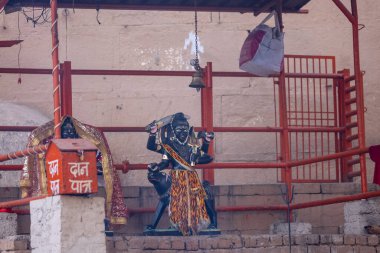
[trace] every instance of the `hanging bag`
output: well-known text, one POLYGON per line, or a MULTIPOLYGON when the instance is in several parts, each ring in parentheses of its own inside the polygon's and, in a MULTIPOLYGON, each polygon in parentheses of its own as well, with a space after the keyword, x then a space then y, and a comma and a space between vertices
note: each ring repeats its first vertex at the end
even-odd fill
POLYGON ((283 34, 280 29, 277 13, 276 11, 272 11, 247 37, 242 47, 240 55, 239 64, 241 70, 245 71, 258 76, 262 76, 266 77, 272 75, 279 74, 283 67, 284 49, 283 34), (272 28, 265 24, 273 15, 275 18, 275 27, 272 28))

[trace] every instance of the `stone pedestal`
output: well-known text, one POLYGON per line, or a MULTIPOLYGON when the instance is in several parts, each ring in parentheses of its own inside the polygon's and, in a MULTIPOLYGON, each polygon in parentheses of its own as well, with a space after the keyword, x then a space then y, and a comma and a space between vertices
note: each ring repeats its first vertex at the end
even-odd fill
POLYGON ((344 207, 344 221, 345 219, 344 228, 344 234, 366 234, 364 227, 370 225, 380 225, 380 198, 372 198, 374 199, 354 201, 346 203, 344 207))
MULTIPOLYGON (((292 222, 291 224, 290 222, 291 235, 300 235, 311 234, 312 230, 312 227, 310 223, 306 223, 292 222)), ((288 223, 275 223, 270 226, 270 234, 287 235, 289 231, 288 227, 289 229, 288 223)))
POLYGON ((59 253, 106 253, 106 241, 104 231, 104 225, 103 221, 105 216, 104 209, 104 199, 99 197, 91 198, 76 196, 69 196, 57 195, 59 196, 48 197, 44 199, 37 200, 30 202, 31 216, 31 245, 33 253, 46 253, 50 252, 59 253))
POLYGON ((0 212, 0 239, 10 236, 13 236, 17 234, 17 214, 11 213, 0 212))

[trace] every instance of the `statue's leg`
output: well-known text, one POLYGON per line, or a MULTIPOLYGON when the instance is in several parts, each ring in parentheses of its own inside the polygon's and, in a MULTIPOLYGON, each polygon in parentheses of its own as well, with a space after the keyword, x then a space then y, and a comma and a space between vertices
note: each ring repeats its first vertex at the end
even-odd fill
POLYGON ((157 226, 165 210, 169 203, 169 197, 168 195, 162 198, 161 197, 159 202, 157 205, 156 210, 152 218, 151 223, 151 224, 147 226, 147 229, 155 229, 157 226))
POLYGON ((210 185, 208 181, 203 181, 203 186, 205 190, 207 195, 207 199, 205 199, 205 202, 206 210, 210 220, 210 223, 209 228, 217 228, 217 213, 215 207, 215 201, 210 185))

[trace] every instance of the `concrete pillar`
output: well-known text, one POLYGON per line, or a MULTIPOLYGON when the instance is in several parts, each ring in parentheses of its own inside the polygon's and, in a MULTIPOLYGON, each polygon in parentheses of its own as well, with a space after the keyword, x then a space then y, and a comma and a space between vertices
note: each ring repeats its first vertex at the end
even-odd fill
POLYGON ((349 202, 344 205, 344 221, 345 219, 344 228, 344 234, 366 234, 364 227, 370 225, 376 225, 376 226, 380 225, 380 198, 372 198, 372 199, 349 202))
POLYGON ((69 196, 57 195, 59 196, 48 197, 44 199, 37 200, 30 202, 31 218, 31 245, 33 253, 106 253, 106 241, 104 231, 104 225, 103 221, 105 216, 104 207, 104 199, 99 197, 92 198, 77 196, 69 196))
POLYGON ((0 239, 3 238, 10 236, 13 236, 17 234, 17 214, 11 213, 0 213, 0 239))

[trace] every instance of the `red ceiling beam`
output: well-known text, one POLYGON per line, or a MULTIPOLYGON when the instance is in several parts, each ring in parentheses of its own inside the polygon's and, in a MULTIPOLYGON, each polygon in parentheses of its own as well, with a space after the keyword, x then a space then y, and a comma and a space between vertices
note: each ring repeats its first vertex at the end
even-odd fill
POLYGON ((355 18, 352 14, 340 0, 332 0, 335 4, 347 18, 352 24, 355 24, 356 23, 356 19, 355 18))

